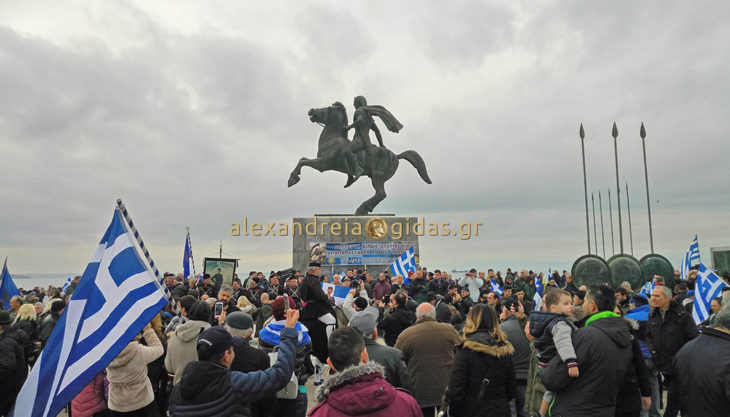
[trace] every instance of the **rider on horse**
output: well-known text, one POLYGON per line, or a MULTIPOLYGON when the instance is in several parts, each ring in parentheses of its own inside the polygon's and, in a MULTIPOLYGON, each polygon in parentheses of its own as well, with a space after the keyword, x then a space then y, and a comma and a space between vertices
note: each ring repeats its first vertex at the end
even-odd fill
POLYGON ((348 173, 352 178, 348 181, 348 185, 357 180, 365 171, 360 164, 356 156, 357 152, 368 149, 373 146, 370 140, 369 134, 370 130, 374 131, 380 147, 384 147, 382 136, 372 116, 379 116, 389 130, 397 133, 403 127, 393 115, 382 106, 375 105, 371 106, 367 106, 367 99, 363 96, 358 96, 354 98, 355 112, 353 116, 353 123, 347 126, 347 131, 355 127, 355 133, 352 140, 345 151, 345 159, 348 173))

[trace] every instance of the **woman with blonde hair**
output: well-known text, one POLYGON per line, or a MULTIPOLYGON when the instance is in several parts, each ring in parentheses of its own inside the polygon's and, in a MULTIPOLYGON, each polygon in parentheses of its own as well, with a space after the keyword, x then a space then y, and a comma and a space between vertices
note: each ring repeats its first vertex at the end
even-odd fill
POLYGON ((33 304, 22 304, 12 325, 12 329, 21 329, 27 336, 27 342, 25 346, 23 346, 26 357, 26 364, 32 366, 35 362, 39 353, 41 343, 38 339, 39 335, 39 329, 35 307, 33 304))
POLYGON ((512 357, 515 348, 507 341, 505 333, 501 330, 496 312, 492 307, 481 303, 473 306, 467 316, 462 341, 457 347, 448 387, 448 403, 450 415, 457 417, 464 416, 510 417, 510 400, 516 397, 516 385, 514 367, 512 357))
POLYGON ((258 310, 258 308, 252 303, 250 301, 245 295, 241 295, 237 302, 237 307, 243 312, 247 313, 253 317, 258 310))

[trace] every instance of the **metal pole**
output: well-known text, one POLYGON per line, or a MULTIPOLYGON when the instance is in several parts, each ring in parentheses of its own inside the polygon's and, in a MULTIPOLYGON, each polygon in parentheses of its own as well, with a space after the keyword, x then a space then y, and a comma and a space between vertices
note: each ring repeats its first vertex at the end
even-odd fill
POLYGON ((127 224, 129 229, 139 245, 149 265, 156 277, 160 288, 163 289, 168 300, 168 302, 172 300, 172 296, 162 278, 144 243, 131 218, 126 208, 121 199, 117 199, 117 203, 118 209, 127 224))
POLYGON ((610 186, 608 190, 609 208, 610 222, 611 236, 611 240, 612 254, 616 255, 615 254, 615 246, 614 233, 612 215, 612 210, 611 197, 610 186))
POLYGON ((619 175, 618 164, 617 141, 618 132, 617 127, 615 121, 612 130, 612 135, 614 139, 615 163, 616 173, 617 195, 618 216, 619 228, 619 233, 620 253, 623 254, 624 252, 623 244, 622 223, 621 213, 620 194, 619 175))
POLYGON ((628 219, 630 238, 630 242, 631 254, 633 257, 633 244, 632 227, 630 209, 630 201, 628 188, 628 184, 626 181, 626 197, 627 201, 628 219))
POLYGON ((649 225, 650 245, 650 249, 652 254, 654 253, 652 224, 651 215, 649 190, 647 165, 645 143, 646 131, 643 122, 642 122, 640 130, 640 136, 642 140, 643 157, 645 174, 647 205, 649 225))
POLYGON ((594 246, 596 250, 596 255, 598 251, 597 248, 597 239, 596 224, 595 209, 594 194, 593 191, 591 195, 592 207, 593 215, 594 235, 594 246))
POLYGON ((586 166, 585 162, 584 139, 585 136, 583 127, 581 122, 579 133, 581 139, 582 161, 583 166, 584 186, 585 207, 586 215, 586 228, 587 234, 588 254, 592 253, 591 252, 590 245, 590 233, 589 216, 587 200, 587 189, 586 166))
POLYGON ((605 243, 604 224, 603 220, 602 203, 601 193, 600 189, 598 193, 599 197, 599 208, 601 224, 602 234, 602 238, 603 256, 605 260, 606 258, 605 247, 605 243))

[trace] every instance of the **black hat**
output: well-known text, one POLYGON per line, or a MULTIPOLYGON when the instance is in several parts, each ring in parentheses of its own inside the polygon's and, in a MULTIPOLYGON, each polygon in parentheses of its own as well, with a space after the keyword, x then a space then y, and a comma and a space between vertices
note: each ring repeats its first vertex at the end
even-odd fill
POLYGON ((62 310, 66 307, 66 303, 62 300, 60 299, 56 299, 52 301, 51 310, 51 312, 55 312, 57 313, 62 310))
POLYGON ((319 262, 313 261, 311 263, 310 261, 309 267, 321 267, 321 264, 319 262))
POLYGON ((5 311, 0 311, 0 325, 6 325, 11 323, 13 321, 10 319, 10 315, 9 312, 5 311))
POLYGON ((584 290, 580 290, 576 292, 575 295, 579 297, 579 299, 584 300, 586 293, 586 291, 584 290))
POLYGON ((354 301, 355 306, 357 306, 359 310, 363 310, 367 308, 368 306, 368 300, 362 297, 357 297, 354 301))
POLYGON ((228 350, 232 345, 232 336, 224 327, 216 326, 203 331, 198 337, 197 344, 197 352, 200 360, 204 360, 214 358, 228 350))

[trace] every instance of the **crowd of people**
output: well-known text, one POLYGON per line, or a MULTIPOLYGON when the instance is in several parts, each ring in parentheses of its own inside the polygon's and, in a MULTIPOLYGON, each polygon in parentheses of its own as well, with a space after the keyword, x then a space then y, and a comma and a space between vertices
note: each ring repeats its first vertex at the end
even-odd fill
MULTIPOLYGON (((476 268, 457 278, 438 270, 419 269, 404 277, 353 269, 330 277, 322 275, 319 265, 313 262, 306 271, 264 274, 252 270, 244 280, 235 276, 231 285, 207 274, 196 278, 166 272, 163 279, 173 299, 68 406, 70 416, 404 416, 608 416, 730 416, 730 291, 712 302, 712 316, 697 326, 691 314, 696 273, 670 288, 673 277, 654 276, 649 295, 625 282, 616 289, 607 284, 578 286, 566 271, 545 277, 526 270, 477 272, 476 268), (321 286, 324 282, 351 288, 341 303, 321 286), (315 393, 307 392, 310 379, 317 388, 315 393), (318 404, 309 408, 309 397, 314 397, 318 404), (540 298, 537 281, 545 285, 540 298)), ((10 311, 0 311, 0 417, 7 413, 81 278, 77 277, 65 288, 35 288, 10 299, 10 311)))

